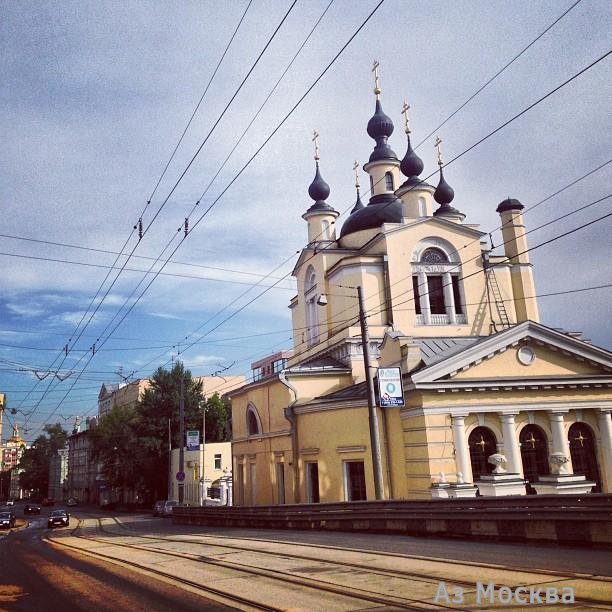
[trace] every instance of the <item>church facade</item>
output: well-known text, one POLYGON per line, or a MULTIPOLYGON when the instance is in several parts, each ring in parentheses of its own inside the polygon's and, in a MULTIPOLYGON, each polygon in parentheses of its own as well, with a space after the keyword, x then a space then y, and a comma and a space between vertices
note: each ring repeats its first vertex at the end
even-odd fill
POLYGON ((377 83, 375 111, 366 128, 375 145, 363 170, 368 174, 371 194, 367 205, 362 204, 358 179, 356 204, 340 228, 335 225, 339 214, 327 201, 331 190, 320 174, 318 148, 315 142, 315 177, 308 191, 313 202, 303 215, 309 238, 293 270, 299 292, 290 302, 295 340, 292 353, 282 364, 272 363, 252 382, 232 392, 234 503, 246 505, 347 501, 377 498, 407 499, 431 497, 436 482, 480 492, 478 482, 491 476, 494 466, 488 458, 501 455, 506 472, 524 483, 522 493, 536 493, 538 482, 560 472, 569 483, 574 475, 583 475, 592 491, 612 492, 612 353, 582 340, 579 335, 550 328, 540 322, 535 286, 521 203, 509 197, 497 206, 503 238, 503 253, 494 255, 483 233, 452 205, 455 194, 446 180, 438 143, 439 178, 436 188, 419 177, 425 166, 411 146, 407 105, 404 109, 407 150, 401 161, 389 144, 394 122, 383 112, 377 83), (368 416, 369 387, 364 362, 364 348, 370 353, 369 368, 374 377, 378 367, 401 368, 405 405, 375 409, 377 432, 368 416), (370 338, 365 343, 361 322, 366 322, 370 338), (379 469, 378 490, 374 474, 379 469))

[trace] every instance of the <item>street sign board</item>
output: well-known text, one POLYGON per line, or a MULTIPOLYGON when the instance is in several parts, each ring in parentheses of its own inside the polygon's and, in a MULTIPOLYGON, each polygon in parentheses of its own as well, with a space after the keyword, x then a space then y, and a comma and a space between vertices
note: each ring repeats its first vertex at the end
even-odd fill
POLYGON ((176 474, 176 480, 179 482, 183 482, 185 479, 185 472, 182 471, 178 471, 176 474))
POLYGON ((186 432, 187 450, 191 451, 199 449, 199 444, 200 434, 199 430, 189 430, 186 432))
POLYGON ((397 367, 392 368, 378 368, 378 379, 380 407, 405 406, 402 381, 401 376, 401 369, 397 367))

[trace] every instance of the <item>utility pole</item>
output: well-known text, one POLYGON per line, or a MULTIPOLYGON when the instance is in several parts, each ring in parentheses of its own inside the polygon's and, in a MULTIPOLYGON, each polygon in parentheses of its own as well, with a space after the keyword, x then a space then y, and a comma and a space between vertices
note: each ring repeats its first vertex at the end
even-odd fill
POLYGON ((369 423, 375 495, 376 499, 380 500, 384 499, 383 486, 383 477, 377 409, 375 397, 374 385, 370 365, 371 361, 370 356, 369 335, 363 295, 361 286, 357 286, 357 290, 359 306, 359 316, 361 328, 362 342, 362 349, 363 353, 366 379, 369 423))
POLYGON ((171 420, 169 417, 168 422, 168 488, 167 499, 173 499, 173 488, 172 484, 173 480, 172 467, 172 448, 171 425, 171 420))
MULTIPOLYGON (((179 431, 180 435, 179 452, 179 466, 178 470, 180 474, 184 476, 184 455, 185 433, 184 428, 185 424, 184 405, 184 372, 181 372, 180 394, 179 407, 179 431)), ((178 483, 178 500, 180 505, 183 505, 184 501, 184 481, 180 480, 178 483)))
POLYGON ((206 406, 205 400, 202 406, 202 467, 201 471, 202 487, 202 506, 206 506, 206 501, 207 495, 205 475, 205 442, 206 426, 205 422, 206 406))

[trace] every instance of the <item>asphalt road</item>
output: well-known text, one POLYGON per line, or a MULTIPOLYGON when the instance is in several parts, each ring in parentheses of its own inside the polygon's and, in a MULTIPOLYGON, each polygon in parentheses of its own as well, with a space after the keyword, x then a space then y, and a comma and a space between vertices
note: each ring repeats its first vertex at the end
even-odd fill
MULTIPOLYGON (((41 538, 47 533, 46 520, 51 509, 43 508, 41 516, 26 517, 32 522, 28 528, 0 533, 0 610, 9 611, 56 612, 82 610, 110 611, 125 610, 172 611, 232 610, 203 597, 116 565, 101 562, 85 556, 61 550, 48 544, 41 538)), ((18 505, 13 508, 18 518, 23 518, 23 505, 18 505)))

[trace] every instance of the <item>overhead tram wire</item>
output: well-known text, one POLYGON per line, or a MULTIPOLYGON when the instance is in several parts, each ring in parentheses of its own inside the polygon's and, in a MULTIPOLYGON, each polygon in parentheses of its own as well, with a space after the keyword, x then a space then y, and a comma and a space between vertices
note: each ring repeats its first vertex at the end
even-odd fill
MULTIPOLYGON (((178 186, 225 114, 274 39, 297 2, 294 0, 262 50, 219 116, 177 180, 172 188, 145 229, 143 235, 147 232, 178 186)), ((165 252, 176 238, 176 233, 172 236, 160 254, 154 261, 139 283, 137 284, 102 332, 97 340, 97 344, 118 316, 121 311, 136 293, 149 274, 153 274, 153 278, 133 304, 126 311, 124 315, 113 329, 112 334, 138 302, 167 264, 169 260, 181 245, 188 234, 185 228, 185 235, 174 250, 172 254, 157 272, 153 272, 154 267, 160 260, 165 252)), ((187 216, 188 219, 200 202, 196 202, 187 216)), ((120 276, 120 270, 115 280, 120 276)), ((107 296, 112 285, 107 291, 107 296)))
MULTIPOLYGON (((254 115, 244 131, 242 133, 225 159, 215 174, 209 182, 203 193, 192 208, 187 218, 189 218, 206 193, 226 164, 227 162, 259 115, 264 107, 271 97, 284 77, 287 73, 312 35, 323 18, 331 6, 334 0, 331 0, 325 8, 304 40, 301 44, 296 52, 269 92, 264 101, 254 115)), ((166 250, 176 238, 176 234, 173 234, 172 238, 166 245, 158 257, 154 261, 147 274, 154 274, 153 269, 154 265, 159 262, 166 250)), ((141 280, 136 286, 128 298, 125 300, 124 305, 128 303, 145 280, 146 276, 141 279, 141 280)), ((102 333, 102 337, 108 328, 116 318, 121 310, 120 308, 119 310, 102 333)), ((247 79, 251 71, 252 71, 263 54, 266 48, 264 48, 251 70, 244 79, 247 79)), ((275 35, 282 24, 282 22, 280 23, 275 33, 275 35)), ((171 257, 164 263, 164 267, 167 264, 171 257)), ((284 17, 288 15, 293 5, 292 6, 284 17)), ((184 240, 184 239, 178 244, 177 249, 184 240)), ((259 282, 251 286, 259 286, 259 282)), ((213 126, 207 137, 212 133, 213 126)), ((271 275, 265 275, 263 278, 269 277, 271 275)), ((187 230, 185 233, 185 239, 187 236, 187 230)), ((277 284, 273 285, 276 289, 277 284)), ((230 305, 234 303, 235 299, 230 305)), ((234 96, 238 93, 239 89, 234 96)))
MULTIPOLYGON (((290 115, 327 71, 340 54, 357 34, 365 25, 384 0, 381 0, 363 24, 345 45, 297 103, 268 137, 260 147, 246 163, 230 182, 217 198, 200 217, 192 228, 195 228, 218 201, 250 164, 255 157, 263 148, 280 128, 290 115)), ((510 119, 448 162, 446 166, 455 161, 505 127, 569 83, 607 57, 612 51, 610 51, 605 54, 552 90, 527 107, 510 119)), ((159 271, 149 283, 141 295, 136 301, 128 310, 111 333, 112 333, 131 311, 142 296, 155 279, 159 271)), ((177 251, 184 239, 183 239, 175 249, 170 257, 177 251)), ((433 172, 431 176, 437 173, 433 172)))
POLYGON ((480 87, 479 89, 468 98, 434 129, 423 138, 413 149, 416 150, 465 107, 489 85, 518 59, 572 10, 582 1, 577 0, 568 8, 554 21, 549 25, 535 38, 509 61, 480 87))
MULTIPOLYGON (((380 0, 377 4, 340 50, 328 64, 321 74, 316 79, 293 107, 285 116, 264 142, 248 160, 216 199, 200 217, 192 227, 189 235, 233 184, 238 179, 259 153, 272 138, 320 80, 327 72, 343 52, 369 21, 384 2, 384 0, 380 0)), ((166 264, 155 273, 155 274, 143 291, 137 300, 133 303, 110 333, 108 337, 101 342, 106 342, 139 301, 154 281, 166 264)), ((75 379, 75 384, 95 355, 92 354, 88 361, 75 379)), ((185 236, 170 255, 170 259, 181 245, 186 237, 185 236)), ((61 400, 56 409, 61 405, 61 400)))
MULTIPOLYGON (((220 66, 251 4, 252 0, 250 0, 217 65, 197 105, 180 137, 178 142, 171 154, 142 211, 139 218, 141 220, 144 216, 148 208, 180 145, 220 66)), ((121 270, 117 275, 98 304, 95 310, 73 343, 73 338, 76 334, 92 306, 101 292, 113 269, 117 264, 120 258, 124 255, 124 251, 132 238, 138 225, 135 225, 129 234, 114 262, 106 275, 70 337, 67 346, 72 342, 73 347, 80 338, 85 330, 91 322, 95 314, 108 295, 120 275, 121 270)), ((134 247, 124 263, 123 267, 126 266, 137 247, 141 239, 152 224, 150 222, 145 231, 139 236, 139 240, 134 247)), ((51 369, 64 352, 60 352, 48 368, 51 369)), ((69 351, 66 351, 59 367, 63 364, 69 351)), ((35 389, 40 381, 37 381, 32 389, 35 389)), ((47 390, 51 389, 49 384, 47 390)), ((160 213, 159 209, 156 215, 160 213)))

